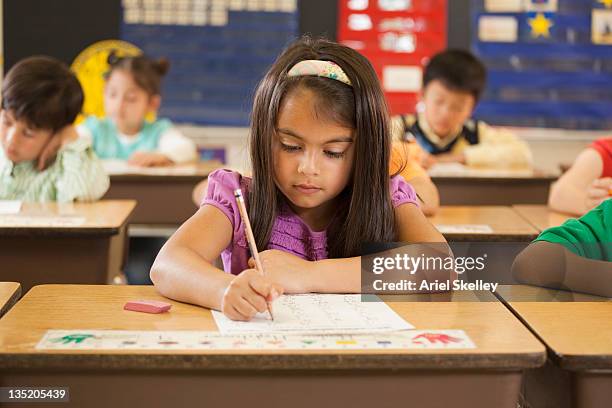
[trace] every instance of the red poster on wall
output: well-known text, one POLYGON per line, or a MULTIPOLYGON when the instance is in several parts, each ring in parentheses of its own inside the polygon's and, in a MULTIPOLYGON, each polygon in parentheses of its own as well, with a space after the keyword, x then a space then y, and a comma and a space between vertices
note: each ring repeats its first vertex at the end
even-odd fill
POLYGON ((377 73, 389 104, 392 114, 407 113, 414 112, 421 86, 422 68, 432 55, 446 48, 447 40, 447 0, 339 0, 338 41, 357 50, 370 60, 377 73))

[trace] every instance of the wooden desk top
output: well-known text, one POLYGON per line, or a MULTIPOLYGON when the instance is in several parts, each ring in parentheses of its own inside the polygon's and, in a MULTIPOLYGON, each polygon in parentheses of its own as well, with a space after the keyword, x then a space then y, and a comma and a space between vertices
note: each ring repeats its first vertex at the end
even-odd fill
POLYGON ((0 317, 4 315, 8 309, 10 309, 20 296, 21 294, 21 284, 14 282, 0 282, 0 317))
POLYGON ((184 181, 198 181, 205 178, 213 171, 224 166, 217 160, 203 161, 196 163, 164 167, 157 167, 151 168, 132 166, 123 161, 113 160, 104 160, 103 165, 111 180, 111 188, 113 182, 122 181, 160 182, 161 181, 171 182, 184 181))
POLYGON ((471 338, 478 348, 465 350, 335 350, 278 351, 274 350, 199 351, 195 350, 176 351, 118 350, 72 351, 36 351, 35 346, 47 329, 183 330, 217 330, 212 315, 208 309, 169 300, 158 295, 153 286, 42 285, 33 288, 0 321, 0 366, 11 368, 93 368, 200 369, 220 370, 247 369, 449 369, 482 369, 493 368, 516 369, 541 366, 545 360, 545 348, 499 301, 481 302, 388 302, 393 309, 418 329, 463 329, 471 338), (144 298, 167 301, 173 304, 171 312, 158 315, 131 312, 122 310, 125 301, 144 298))
POLYGON ((603 298, 523 285, 501 286, 497 291, 498 296, 510 305, 514 311, 540 338, 552 352, 554 360, 563 368, 571 370, 577 370, 612 369, 612 299, 603 298), (562 301, 572 299, 575 301, 562 301))
POLYGON ((0 236, 15 235, 55 235, 68 234, 73 235, 77 234, 90 235, 113 235, 118 233, 120 228, 125 225, 136 205, 136 200, 103 200, 90 203, 24 203, 19 214, 0 216, 0 236))
POLYGON ((512 208, 522 217, 535 227, 540 232, 548 228, 558 226, 560 225, 568 219, 572 218, 576 218, 576 216, 556 212, 550 209, 545 205, 513 205, 512 208))
POLYGON ((470 181, 492 181, 497 182, 522 180, 525 181, 536 181, 540 180, 549 181, 556 180, 559 174, 536 169, 522 168, 500 169, 493 169, 469 167, 458 163, 439 163, 428 169, 428 173, 432 179, 438 180, 441 179, 464 179, 470 181))
POLYGON ((436 226, 487 225, 492 229, 492 232, 442 232, 447 239, 460 240, 471 240, 476 241, 480 240, 493 241, 519 241, 532 240, 538 235, 538 231, 509 207, 505 206, 441 206, 437 214, 429 218, 430 222, 436 226))

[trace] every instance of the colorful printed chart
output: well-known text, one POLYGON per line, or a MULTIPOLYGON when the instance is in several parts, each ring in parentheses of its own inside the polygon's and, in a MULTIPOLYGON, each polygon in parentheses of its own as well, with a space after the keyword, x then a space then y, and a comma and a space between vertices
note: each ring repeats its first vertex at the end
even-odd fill
POLYGON ((36 346, 37 350, 200 350, 323 350, 379 350, 392 349, 396 350, 413 349, 472 349, 477 347, 463 330, 413 330, 368 334, 232 334, 228 335, 217 332, 201 331, 136 331, 114 330, 48 330, 36 346))
POLYGON ((475 117, 496 125, 526 127, 541 127, 571 129, 611 129, 612 94, 610 87, 612 52, 612 0, 471 0, 472 24, 472 49, 484 62, 488 69, 487 89, 475 113, 475 117))
POLYGON ((337 41, 357 50, 371 62, 380 80, 392 114, 407 113, 414 112, 421 87, 422 68, 432 55, 446 48, 447 40, 447 0, 343 0, 338 2, 338 14, 337 41))

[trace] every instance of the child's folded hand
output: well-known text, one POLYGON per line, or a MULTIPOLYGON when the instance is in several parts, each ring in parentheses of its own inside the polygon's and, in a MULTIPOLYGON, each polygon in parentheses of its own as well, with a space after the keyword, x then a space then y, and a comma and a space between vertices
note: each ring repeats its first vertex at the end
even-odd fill
POLYGON ((282 286, 273 282, 268 278, 255 269, 247 269, 234 278, 227 287, 223 295, 221 306, 221 311, 228 317, 233 320, 247 321, 254 317, 258 312, 265 312, 267 309, 267 302, 272 302, 278 298, 284 291, 282 286))
POLYGON ((438 160, 437 160, 436 156, 430 154, 425 152, 423 152, 420 156, 420 163, 423 168, 427 169, 436 164, 438 160))
POLYGON ((169 166, 173 164, 173 163, 168 157, 160 153, 152 152, 136 151, 128 160, 128 164, 138 166, 146 167, 169 166))
MULTIPOLYGON (((307 281, 309 269, 313 266, 310 262, 285 251, 272 249, 260 252, 259 254, 265 274, 269 279, 280 284, 285 289, 286 293, 309 293, 307 281)), ((248 261, 250 268, 255 268, 255 263, 253 257, 248 261)))
POLYGON ((60 149, 65 145, 70 143, 78 139, 78 134, 73 125, 68 125, 53 134, 42 151, 38 159, 38 170, 41 171, 45 170, 55 159, 55 157, 60 149))
POLYGON ((610 197, 610 192, 612 189, 612 178, 608 177, 603 178, 595 179, 591 184, 587 192, 586 205, 588 209, 594 208, 610 197))

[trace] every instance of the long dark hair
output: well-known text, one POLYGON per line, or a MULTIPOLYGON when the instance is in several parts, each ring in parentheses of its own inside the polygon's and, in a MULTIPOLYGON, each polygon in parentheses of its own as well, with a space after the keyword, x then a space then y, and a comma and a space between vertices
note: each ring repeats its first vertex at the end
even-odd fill
POLYGON ((390 128, 387 105, 375 72, 368 60, 353 49, 327 40, 304 37, 290 44, 277 59, 258 86, 255 96, 251 119, 250 142, 250 155, 253 172, 252 186, 249 193, 249 214, 258 248, 266 248, 279 206, 285 198, 277 188, 274 180, 273 141, 280 110, 284 100, 291 91, 300 88, 310 89, 316 96, 316 110, 326 114, 337 123, 355 129, 354 148, 355 152, 352 176, 346 188, 340 195, 340 204, 337 213, 328 229, 328 255, 332 259, 359 255, 363 242, 389 242, 395 238, 393 209, 389 189, 390 128), (337 80, 314 76, 287 77, 287 72, 298 62, 311 59, 332 61, 341 67, 353 85, 347 85, 337 80))

